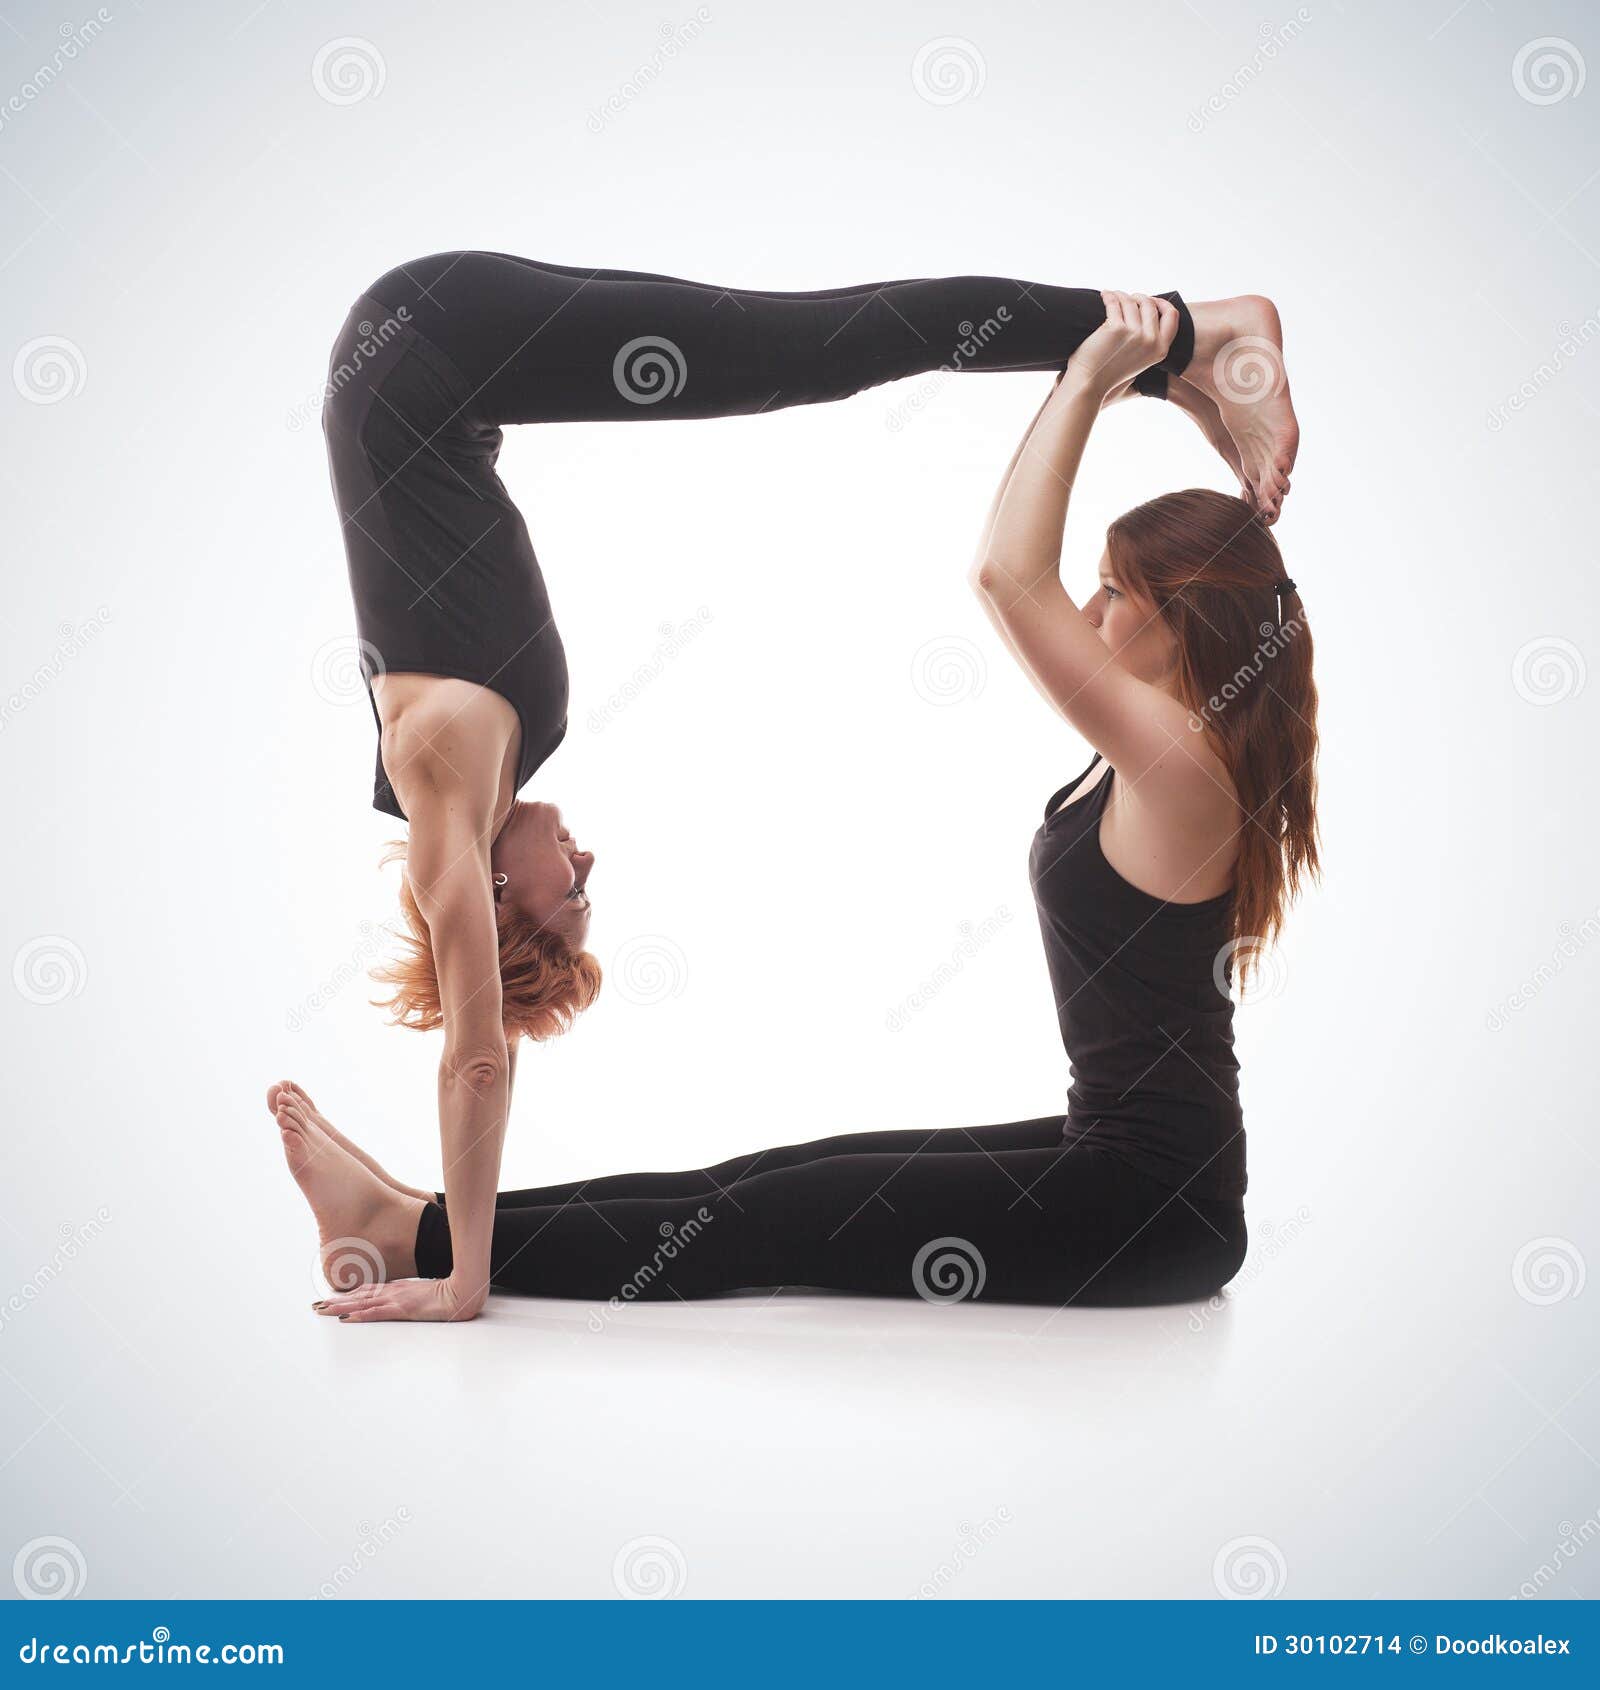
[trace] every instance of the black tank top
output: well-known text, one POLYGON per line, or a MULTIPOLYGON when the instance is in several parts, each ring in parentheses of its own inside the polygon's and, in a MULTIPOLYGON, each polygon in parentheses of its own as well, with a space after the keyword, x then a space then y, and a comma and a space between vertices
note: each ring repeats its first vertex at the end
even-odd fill
POLYGON ((1052 797, 1031 848, 1030 873, 1072 1078, 1064 1140, 1088 1138, 1157 1178, 1198 1198, 1238 1198, 1246 1189, 1245 1141, 1224 952, 1232 936, 1232 892, 1191 905, 1164 901, 1133 887, 1107 862, 1099 842, 1100 825, 1114 774, 1110 766, 1093 791, 1064 809, 1060 807, 1102 760, 1097 755, 1086 771, 1052 797))

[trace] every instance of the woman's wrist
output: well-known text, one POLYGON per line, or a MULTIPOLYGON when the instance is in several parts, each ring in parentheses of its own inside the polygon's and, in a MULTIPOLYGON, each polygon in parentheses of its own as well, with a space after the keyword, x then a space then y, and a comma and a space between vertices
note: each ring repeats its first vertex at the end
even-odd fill
POLYGON ((489 1269, 486 1263, 481 1273, 466 1271, 458 1266, 454 1267, 446 1282, 459 1308, 466 1312, 475 1313, 480 1311, 486 1302, 489 1288, 489 1269))

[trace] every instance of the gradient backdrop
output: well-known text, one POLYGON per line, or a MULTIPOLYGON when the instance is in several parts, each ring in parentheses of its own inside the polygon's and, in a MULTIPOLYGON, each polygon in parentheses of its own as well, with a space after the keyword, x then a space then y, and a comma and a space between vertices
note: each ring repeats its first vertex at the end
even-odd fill
MULTIPOLYGON (((1600 28, 1578 0, 1146 4, 522 4, 117 0, 97 13, 5 0, 0 18, 0 481, 7 518, 0 640, 6 1191, 0 1228, 0 1546, 18 1595, 1595 1596, 1600 1585, 1600 1357, 1593 1025, 1600 964, 1595 781, 1600 250, 1600 28), (1076 285, 1275 297, 1305 436, 1280 538, 1318 639, 1327 872, 1239 1028, 1251 1149, 1252 1259, 1217 1306, 1111 1313, 767 1295, 621 1313, 504 1297, 471 1329, 353 1327, 312 1318, 314 1237, 262 1104, 267 1083, 291 1075, 400 1173, 435 1178, 434 1041, 386 1028, 363 982, 395 900, 376 854, 395 828, 368 808, 373 748, 317 414, 328 346, 353 296, 395 261, 462 245, 777 289, 974 270, 1076 285)), ((535 784, 597 853, 594 942, 611 985, 571 1038, 525 1055, 505 1166, 508 1184, 685 1165, 825 1131, 999 1122, 1062 1108, 1066 1077, 1024 869, 1041 804, 1088 756, 1005 661, 963 579, 979 521, 1046 378, 1014 374, 902 383, 840 405, 743 420, 513 432, 501 464, 543 559, 575 677, 570 738, 535 784)), ((1097 430, 1068 531, 1069 584, 1088 589, 1106 520, 1160 490, 1231 482, 1183 416, 1130 403, 1097 430)))

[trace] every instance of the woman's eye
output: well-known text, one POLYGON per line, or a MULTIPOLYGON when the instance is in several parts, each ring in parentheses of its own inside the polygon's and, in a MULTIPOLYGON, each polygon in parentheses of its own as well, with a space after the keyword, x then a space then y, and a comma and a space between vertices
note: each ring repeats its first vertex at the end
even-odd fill
POLYGON ((1117 590, 1109 586, 1104 586, 1103 590, 1108 600, 1119 598, 1121 595, 1117 590))

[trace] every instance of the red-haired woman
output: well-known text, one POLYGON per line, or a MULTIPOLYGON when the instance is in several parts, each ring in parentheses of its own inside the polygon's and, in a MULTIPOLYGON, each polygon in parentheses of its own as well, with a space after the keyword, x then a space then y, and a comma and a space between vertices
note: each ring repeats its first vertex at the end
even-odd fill
POLYGON ((335 350, 325 421, 380 742, 376 804, 411 823, 404 864, 410 955, 388 971, 400 1020, 446 1033, 438 1087, 446 1190, 436 1194, 390 1179, 286 1081, 268 1092, 292 1171, 315 1212, 334 1284, 353 1238, 373 1282, 317 1305, 348 1320, 472 1318, 491 1287, 556 1296, 639 1301, 788 1283, 876 1294, 1083 1303, 1150 1302, 1209 1295, 1243 1260, 1244 1158, 1227 981, 1276 928, 1300 874, 1313 869, 1311 644, 1271 535, 1297 442, 1275 311, 1257 297, 1207 304, 966 276, 782 295, 621 272, 570 270, 494 254, 457 252, 391 271, 358 301, 335 350), (1098 749, 1106 767, 1058 795, 1034 843, 1033 877, 1074 1080, 1067 1113, 1004 1126, 842 1135, 683 1172, 627 1175, 495 1194, 517 1039, 558 1033, 598 990, 598 967, 584 951, 589 866, 553 807, 516 798, 565 732, 566 670, 528 533, 493 469, 505 422, 729 416, 836 398, 939 367, 1061 372, 1002 480, 972 578, 998 630, 1046 698, 1098 749), (1242 498, 1195 491, 1154 501, 1112 525, 1099 591, 1080 611, 1055 573, 1068 492, 1097 410, 1131 390, 1177 400, 1239 475, 1242 498), (1240 352, 1272 379, 1241 392, 1227 368, 1240 352), (1281 652, 1261 657, 1267 609, 1281 652))

